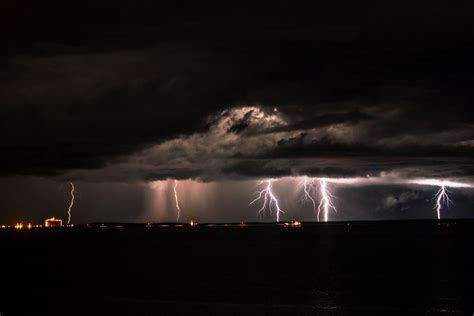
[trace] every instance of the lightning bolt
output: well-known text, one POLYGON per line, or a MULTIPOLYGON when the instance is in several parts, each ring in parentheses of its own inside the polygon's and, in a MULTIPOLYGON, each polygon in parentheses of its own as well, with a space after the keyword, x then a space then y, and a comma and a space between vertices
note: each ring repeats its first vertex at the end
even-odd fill
POLYGON ((273 178, 268 180, 259 182, 258 185, 262 185, 266 183, 266 187, 262 190, 254 192, 258 196, 248 204, 251 205, 263 198, 263 202, 262 207, 257 211, 260 215, 264 214, 267 208, 272 215, 273 210, 275 210, 276 216, 276 221, 279 222, 281 213, 285 213, 279 206, 278 200, 274 194, 272 190, 273 178))
POLYGON ((334 197, 330 192, 327 186, 327 179, 323 178, 319 180, 320 186, 321 201, 318 207, 317 219, 320 220, 320 213, 323 212, 324 219, 324 223, 328 221, 328 216, 329 212, 332 208, 336 213, 337 211, 332 201, 334 197))
POLYGON ((175 200, 177 211, 177 221, 179 221, 181 209, 180 209, 178 197, 177 190, 178 184, 178 180, 174 180, 174 188, 173 186, 175 200))
POLYGON ((445 205, 449 207, 450 204, 452 204, 452 200, 450 199, 448 195, 449 191, 446 189, 445 185, 442 185, 435 195, 434 197, 436 200, 436 204, 434 208, 436 211, 438 220, 442 219, 441 218, 441 214, 442 206, 445 205))
POLYGON ((309 200, 313 206, 313 210, 316 214, 318 222, 320 221, 321 211, 323 214, 324 222, 328 222, 328 216, 331 209, 337 211, 333 203, 334 196, 330 192, 328 186, 328 180, 325 178, 308 178, 306 175, 303 179, 303 201, 309 200), (319 183, 321 200, 317 207, 313 192, 317 189, 315 187, 317 183, 319 183))
POLYGON ((314 178, 308 178, 306 175, 303 180, 303 193, 304 191, 303 201, 310 200, 313 206, 313 210, 316 214, 317 207, 316 206, 316 202, 313 197, 311 193, 314 190, 315 180, 314 178))
POLYGON ((71 181, 70 183, 71 187, 70 196, 71 194, 71 199, 70 204, 68 208, 68 218, 67 223, 68 227, 70 225, 71 217, 71 211, 74 204, 74 200, 75 196, 74 197, 75 188, 73 183, 71 181))

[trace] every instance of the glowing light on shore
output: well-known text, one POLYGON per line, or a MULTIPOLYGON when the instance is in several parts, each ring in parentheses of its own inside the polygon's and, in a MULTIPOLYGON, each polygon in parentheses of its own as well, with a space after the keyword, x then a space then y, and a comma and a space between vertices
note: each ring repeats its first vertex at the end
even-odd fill
POLYGON ((45 220, 45 224, 44 227, 59 227, 63 226, 63 224, 62 220, 57 218, 53 216, 54 217, 49 218, 45 220))

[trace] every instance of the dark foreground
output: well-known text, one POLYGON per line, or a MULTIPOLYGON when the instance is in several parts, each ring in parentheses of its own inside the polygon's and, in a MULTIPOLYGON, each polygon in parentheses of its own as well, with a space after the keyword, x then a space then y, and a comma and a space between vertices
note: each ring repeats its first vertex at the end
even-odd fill
POLYGON ((0 230, 1 276, 2 297, 0 301, 0 314, 4 316, 21 314, 42 315, 172 315, 179 314, 202 315, 347 315, 351 314, 374 315, 436 314, 445 315, 474 313, 474 222, 462 222, 438 224, 431 222, 394 222, 396 223, 304 224, 299 228, 267 225, 240 227, 169 227, 79 228, 20 231, 0 230))

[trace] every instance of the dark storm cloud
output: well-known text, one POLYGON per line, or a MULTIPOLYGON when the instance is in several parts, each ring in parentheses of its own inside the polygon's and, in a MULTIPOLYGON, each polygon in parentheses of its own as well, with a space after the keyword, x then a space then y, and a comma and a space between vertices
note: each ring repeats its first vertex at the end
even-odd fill
POLYGON ((278 176, 305 172, 318 174, 349 175, 405 168, 429 175, 471 176, 474 143, 473 78, 474 71, 472 37, 474 29, 470 2, 412 2, 382 3, 378 1, 298 4, 282 1, 237 2, 233 3, 195 2, 162 3, 143 1, 85 1, 65 4, 61 2, 7 1, 0 20, 3 38, 0 78, 0 174, 66 175, 81 178, 92 177, 90 170, 100 171, 96 177, 121 180, 134 179, 244 177, 278 176), (231 112, 246 105, 254 105, 265 110, 265 118, 255 118, 255 107, 241 113, 224 129, 216 127, 231 112))
POLYGON ((238 177, 258 178, 264 175, 268 177, 276 178, 292 174, 291 168, 285 165, 281 166, 276 165, 272 165, 270 161, 258 160, 245 160, 228 166, 223 168, 221 172, 228 177, 233 177, 240 178, 238 177))

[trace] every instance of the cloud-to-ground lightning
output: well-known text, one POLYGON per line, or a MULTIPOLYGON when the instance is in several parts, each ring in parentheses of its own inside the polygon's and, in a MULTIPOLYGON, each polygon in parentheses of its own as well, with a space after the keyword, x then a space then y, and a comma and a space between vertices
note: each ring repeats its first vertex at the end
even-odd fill
POLYGON ((474 185, 470 183, 465 183, 453 181, 446 180, 430 179, 417 179, 409 181, 411 183, 421 185, 437 186, 439 188, 437 192, 434 196, 436 202, 434 208, 436 211, 437 219, 440 220, 441 218, 441 212, 444 204, 449 207, 450 204, 454 204, 449 197, 449 192, 448 188, 474 188, 474 185))
POLYGON ((437 215, 437 219, 440 220, 441 218, 441 214, 442 206, 445 205, 449 207, 449 205, 453 203, 452 202, 448 195, 449 191, 447 190, 445 185, 442 185, 435 195, 436 203, 434 209, 436 209, 437 215))
POLYGON ((327 222, 329 217, 329 213, 331 209, 337 211, 332 201, 334 197, 330 192, 328 186, 329 181, 325 178, 308 178, 306 175, 303 179, 303 201, 310 200, 313 206, 313 210, 316 214, 318 222, 319 220, 320 222, 321 212, 323 213, 323 218, 324 222, 327 222), (316 202, 313 196, 313 192, 317 183, 319 183, 320 193, 320 203, 316 207, 316 202))
POLYGON ((74 185, 71 181, 70 183, 71 187, 70 196, 71 194, 71 199, 70 204, 68 208, 68 217, 67 224, 69 227, 71 220, 71 211, 74 204, 75 195, 74 197, 75 188, 74 185))
MULTIPOLYGON (((378 177, 374 177, 344 178, 333 179, 327 180, 327 182, 336 183, 343 185, 353 185, 367 186, 374 185, 412 185, 431 186, 435 186, 439 188, 434 197, 436 201, 434 208, 438 219, 441 219, 441 212, 444 205, 448 206, 453 203, 449 196, 449 192, 448 188, 474 188, 474 184, 470 183, 460 182, 452 180, 436 179, 422 179, 418 178, 410 179, 404 179, 400 177, 392 175, 393 176, 378 177)), ((331 202, 331 197, 330 192, 322 188, 327 186, 321 182, 321 194, 324 201, 325 197, 324 192, 329 193, 325 196, 330 199, 327 205, 328 209, 333 208, 331 202)), ((326 208, 325 203, 320 204, 320 210, 326 208)))
POLYGON ((178 180, 175 180, 174 183, 174 188, 173 186, 175 200, 177 211, 177 221, 179 221, 181 209, 180 209, 178 196, 177 191, 178 184, 178 180))
POLYGON ((268 180, 259 182, 258 185, 262 185, 266 183, 265 189, 254 192, 258 196, 248 204, 251 205, 263 198, 263 202, 262 207, 257 211, 260 215, 264 214, 267 207, 271 215, 274 209, 276 216, 276 221, 279 222, 281 213, 285 212, 280 208, 278 200, 274 194, 272 190, 272 185, 274 180, 270 179, 268 180))
POLYGON ((313 189, 314 191, 315 179, 313 178, 308 178, 306 175, 303 179, 303 193, 304 191, 303 201, 310 200, 312 204, 313 208, 313 213, 314 211, 316 215, 317 213, 317 209, 316 202, 313 197, 312 194, 313 189))
POLYGON ((449 192, 448 188, 474 188, 474 184, 447 180, 431 179, 416 179, 408 181, 411 184, 424 185, 435 186, 439 187, 438 192, 433 196, 436 201, 434 208, 436 211, 437 219, 440 220, 441 218, 441 213, 443 205, 449 206, 450 204, 454 204, 449 197, 449 192))
POLYGON ((330 192, 327 185, 327 179, 323 178, 319 180, 320 186, 321 201, 318 207, 318 212, 317 217, 319 222, 321 210, 323 212, 324 222, 327 222, 330 210, 333 209, 336 213, 336 209, 332 201, 334 197, 330 192))
MULTIPOLYGON (((434 197, 436 201, 434 208, 435 209, 438 220, 441 218, 441 212, 444 205, 448 206, 453 203, 449 196, 449 192, 448 188, 474 188, 474 183, 465 182, 461 182, 451 179, 448 180, 444 179, 417 178, 405 179, 394 174, 392 175, 359 177, 351 178, 337 178, 327 179, 327 182, 340 184, 341 185, 357 185, 361 186, 384 185, 410 185, 435 186, 439 188, 434 197)), ((322 209, 325 215, 328 215, 326 211, 332 208, 335 209, 331 201, 331 195, 327 188, 326 179, 322 179, 321 184, 321 195, 323 199, 319 207, 319 213, 322 209)), ((305 196, 308 192, 307 188, 311 182, 309 179, 305 184, 305 196)))

